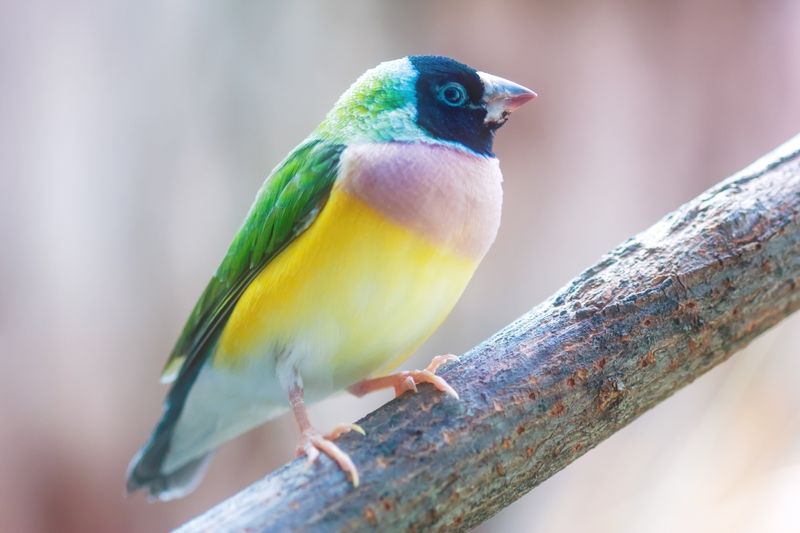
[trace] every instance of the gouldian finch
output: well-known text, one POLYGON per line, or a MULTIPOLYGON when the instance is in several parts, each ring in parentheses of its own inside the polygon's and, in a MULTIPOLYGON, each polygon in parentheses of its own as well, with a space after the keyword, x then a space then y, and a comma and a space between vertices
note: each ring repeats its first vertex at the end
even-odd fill
POLYGON ((310 424, 305 406, 346 388, 358 396, 379 388, 394 388, 397 395, 426 382, 457 398, 457 394, 435 371, 454 356, 437 356, 427 369, 389 374, 438 328, 456 303, 495 238, 500 222, 503 178, 492 148, 494 134, 506 121, 510 112, 537 95, 527 88, 441 56, 409 56, 369 69, 342 95, 320 125, 274 169, 264 183, 223 260, 194 307, 163 371, 162 382, 171 383, 156 430, 129 466, 127 491, 144 489, 155 499, 167 500, 188 494, 197 484, 215 449, 225 442, 291 409, 302 434, 298 452, 312 461, 322 452, 334 460, 357 487, 360 474, 348 455, 333 441, 341 432, 361 429, 353 424, 338 426, 331 435, 323 435, 310 424))

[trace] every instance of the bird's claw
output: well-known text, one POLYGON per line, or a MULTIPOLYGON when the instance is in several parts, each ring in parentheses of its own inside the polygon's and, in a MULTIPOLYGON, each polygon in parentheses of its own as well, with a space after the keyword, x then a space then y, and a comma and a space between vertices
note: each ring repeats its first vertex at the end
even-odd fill
POLYGON ((313 430, 304 432, 302 439, 297 451, 298 456, 305 455, 307 458, 307 467, 314 463, 322 452, 337 463, 340 469, 350 476, 351 481, 354 487, 358 487, 360 480, 358 471, 350 456, 332 441, 342 434, 350 431, 354 431, 364 434, 364 430, 356 424, 342 424, 333 429, 330 435, 323 435, 313 430))
POLYGON ((365 430, 359 425, 354 423, 342 423, 344 424, 339 424, 333 428, 333 430, 324 437, 329 440, 334 440, 343 434, 353 431, 362 435, 365 436, 366 434, 365 430))
POLYGON ((417 385, 421 383, 429 383, 439 390, 459 400, 457 392, 442 378, 435 374, 439 367, 446 362, 457 361, 458 357, 452 354, 435 356, 428 366, 421 370, 403 371, 385 376, 363 380, 347 388, 353 395, 362 396, 370 392, 387 388, 393 388, 397 397, 408 391, 418 392, 417 385))
POLYGON ((427 367, 421 370, 404 371, 397 374, 399 382, 394 385, 395 395, 399 396, 408 391, 418 392, 417 385, 421 383, 429 383, 439 390, 459 400, 459 394, 448 384, 446 380, 435 374, 439 367, 446 362, 457 361, 458 357, 452 354, 435 356, 427 367))
POLYGON ((447 362, 454 362, 459 360, 458 356, 451 354, 446 354, 442 355, 436 355, 425 369, 435 374, 439 367, 443 364, 447 362))

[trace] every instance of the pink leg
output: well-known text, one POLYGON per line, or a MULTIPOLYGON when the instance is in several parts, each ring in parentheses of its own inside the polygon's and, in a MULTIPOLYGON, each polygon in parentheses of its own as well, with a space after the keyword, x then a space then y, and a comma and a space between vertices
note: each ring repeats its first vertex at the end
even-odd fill
POLYGON ((301 433, 301 441, 298 447, 298 455, 307 455, 309 463, 313 463, 319 455, 320 450, 334 460, 345 473, 349 474, 352 482, 356 488, 359 484, 359 475, 357 469, 348 454, 341 450, 333 441, 343 433, 354 431, 364 434, 363 428, 355 424, 342 424, 338 426, 328 435, 322 435, 311 425, 303 399, 303 390, 298 386, 293 386, 289 392, 289 400, 301 433))
POLYGON ((360 381, 349 387, 348 391, 355 395, 360 397, 370 392, 387 388, 394 388, 396 396, 400 396, 405 392, 410 390, 417 391, 417 384, 424 383, 430 383, 439 390, 459 399, 458 393, 443 379, 435 374, 438 368, 446 362, 458 360, 457 356, 451 354, 435 356, 430 364, 423 370, 404 371, 381 377, 360 381))

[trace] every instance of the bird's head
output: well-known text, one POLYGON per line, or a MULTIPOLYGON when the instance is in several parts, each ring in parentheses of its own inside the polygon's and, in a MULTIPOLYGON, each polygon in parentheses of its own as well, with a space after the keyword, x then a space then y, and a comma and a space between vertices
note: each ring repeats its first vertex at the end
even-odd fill
POLYGON ((494 132, 503 125, 513 110, 536 97, 536 93, 516 83, 474 69, 449 58, 438 56, 410 56, 405 58, 383 63, 363 74, 340 98, 316 132, 328 139, 349 144, 363 142, 420 141, 461 146, 482 155, 491 155, 494 132))

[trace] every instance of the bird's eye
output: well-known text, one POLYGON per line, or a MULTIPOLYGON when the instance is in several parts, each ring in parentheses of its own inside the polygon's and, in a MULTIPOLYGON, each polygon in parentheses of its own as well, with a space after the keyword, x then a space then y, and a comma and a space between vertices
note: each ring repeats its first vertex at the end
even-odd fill
POLYGON ((439 100, 449 106, 456 107, 461 106, 467 102, 467 92, 463 85, 455 82, 448 82, 440 87, 438 93, 439 100))

